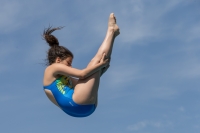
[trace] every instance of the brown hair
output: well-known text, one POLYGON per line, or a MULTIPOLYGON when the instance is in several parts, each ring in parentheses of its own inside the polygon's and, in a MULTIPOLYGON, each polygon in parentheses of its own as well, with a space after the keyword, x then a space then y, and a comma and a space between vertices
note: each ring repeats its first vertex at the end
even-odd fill
POLYGON ((50 27, 46 29, 44 29, 43 34, 43 39, 46 40, 47 43, 49 44, 50 48, 48 51, 47 55, 47 59, 48 61, 47 65, 50 65, 54 63, 57 57, 61 58, 61 60, 63 60, 67 58, 68 57, 72 57, 73 59, 73 54, 70 50, 63 46, 59 46, 59 42, 57 38, 53 35, 50 34, 56 30, 59 30, 63 28, 64 27, 60 27, 54 28, 50 27))

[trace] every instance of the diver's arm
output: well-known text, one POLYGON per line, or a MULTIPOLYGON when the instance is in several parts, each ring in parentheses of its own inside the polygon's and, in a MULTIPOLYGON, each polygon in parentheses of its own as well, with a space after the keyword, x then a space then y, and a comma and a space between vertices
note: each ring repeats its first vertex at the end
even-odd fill
POLYGON ((79 69, 73 68, 60 63, 55 63, 50 66, 53 68, 50 68, 54 71, 53 74, 56 75, 63 75, 70 76, 82 79, 89 77, 89 76, 105 67, 109 64, 109 63, 108 59, 104 60, 104 56, 106 55, 104 55, 99 63, 95 65, 87 67, 86 68, 81 70, 79 69))

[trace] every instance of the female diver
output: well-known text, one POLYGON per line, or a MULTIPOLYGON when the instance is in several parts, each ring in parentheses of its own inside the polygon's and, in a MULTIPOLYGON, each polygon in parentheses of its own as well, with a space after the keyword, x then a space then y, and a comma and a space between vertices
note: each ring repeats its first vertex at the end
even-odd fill
POLYGON ((98 51, 94 57, 89 63, 86 68, 81 70, 74 68, 71 66, 73 58, 73 55, 71 51, 64 47, 59 45, 57 38, 51 34, 53 31, 61 29, 62 27, 53 28, 49 27, 50 28, 44 30, 43 36, 47 43, 49 44, 50 48, 47 56, 49 65, 47 67, 44 72, 44 78, 43 80, 44 90, 47 96, 50 100, 52 102, 56 105, 62 110, 69 115, 75 117, 85 117, 90 115, 94 112, 97 105, 98 91, 99 84, 101 75, 109 68, 109 62, 110 58, 115 37, 120 34, 119 29, 116 23, 116 18, 112 12, 109 17, 108 23, 108 27, 106 36, 103 42, 98 51))

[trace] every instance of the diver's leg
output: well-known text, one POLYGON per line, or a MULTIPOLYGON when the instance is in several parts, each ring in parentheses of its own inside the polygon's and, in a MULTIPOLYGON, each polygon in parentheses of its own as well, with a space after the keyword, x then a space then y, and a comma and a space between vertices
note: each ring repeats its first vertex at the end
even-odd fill
MULTIPOLYGON (((81 104, 95 104, 97 96, 99 84, 100 81, 101 71, 99 71, 85 79, 80 79, 75 87, 73 97, 73 99, 76 103, 81 104)), ((105 38, 96 55, 95 56, 88 65, 89 66, 97 64, 101 59, 104 53, 106 54, 107 58, 110 58, 115 37, 118 35, 119 35, 119 29, 116 23, 116 20, 113 13, 111 13, 109 18, 108 27, 107 33, 105 38)))
POLYGON ((111 13, 109 17, 108 26, 107 32, 105 38, 103 42, 98 50, 98 51, 94 57, 88 65, 93 65, 98 63, 102 57, 103 53, 105 53, 107 58, 111 58, 112 49, 114 42, 116 36, 120 34, 118 25, 116 23, 116 19, 113 13, 111 13))

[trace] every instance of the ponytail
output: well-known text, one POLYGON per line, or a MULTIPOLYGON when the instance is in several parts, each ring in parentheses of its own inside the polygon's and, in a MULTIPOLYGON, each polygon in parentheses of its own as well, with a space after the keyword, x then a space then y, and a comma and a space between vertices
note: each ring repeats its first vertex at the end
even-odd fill
POLYGON ((73 53, 68 49, 63 46, 59 46, 59 42, 57 38, 53 35, 50 34, 56 30, 59 30, 63 28, 64 27, 60 27, 54 28, 50 27, 46 29, 43 32, 43 39, 46 40, 47 43, 49 44, 50 48, 48 51, 47 55, 47 59, 48 61, 47 65, 51 65, 51 64, 55 63, 56 58, 58 57, 62 60, 66 59, 68 57, 72 57, 73 59, 73 53))
POLYGON ((63 27, 52 28, 50 27, 48 28, 47 29, 43 31, 43 37, 45 41, 46 39, 46 41, 49 45, 50 47, 59 46, 59 42, 57 38, 53 35, 50 34, 56 30, 59 30, 63 28, 63 27))

